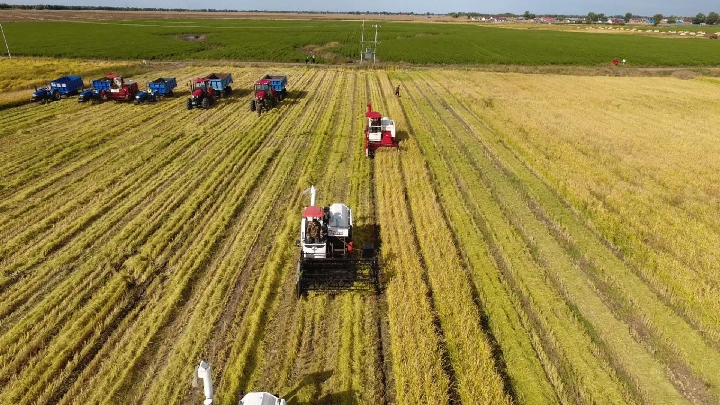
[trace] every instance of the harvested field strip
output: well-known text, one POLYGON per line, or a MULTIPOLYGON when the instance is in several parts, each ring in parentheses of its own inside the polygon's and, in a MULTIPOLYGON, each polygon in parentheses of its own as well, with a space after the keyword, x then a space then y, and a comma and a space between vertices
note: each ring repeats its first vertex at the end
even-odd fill
MULTIPOLYGON (((224 231, 220 239, 215 242, 213 252, 203 261, 204 262, 197 264, 203 268, 207 268, 213 261, 216 253, 220 250, 222 245, 230 242, 228 231, 232 226, 231 222, 238 214, 237 210, 233 214, 220 216, 225 221, 224 231)), ((274 131, 270 139, 271 141, 263 147, 263 151, 260 156, 256 157, 256 159, 260 159, 263 154, 275 155, 277 150, 288 151, 293 149, 289 146, 283 146, 282 143, 285 137, 285 130, 281 127, 276 131, 274 131)), ((172 310, 172 313, 169 315, 168 322, 179 313, 183 313, 181 309, 185 304, 185 300, 189 298, 185 298, 177 304, 172 310)), ((132 341, 124 342, 122 343, 127 347, 126 351, 130 353, 134 352, 139 345, 143 346, 149 344, 149 342, 143 343, 132 343, 132 341)), ((245 200, 230 197, 230 201, 236 201, 232 204, 237 204, 236 206, 238 210, 245 206, 245 200)), ((247 196, 248 191, 254 188, 247 188, 243 185, 239 190, 243 190, 244 195, 247 196)), ((267 135, 259 137, 247 137, 247 139, 257 139, 257 141, 255 142, 262 141, 267 135)), ((126 374, 129 379, 125 384, 128 384, 134 378, 134 373, 126 374)), ((195 328, 199 327, 200 321, 204 321, 199 318, 195 318, 195 328)), ((133 329, 145 330, 142 325, 133 326, 133 329)), ((248 236, 252 235, 251 228, 247 228, 245 232, 248 236)), ((257 222, 248 222, 246 225, 250 227, 257 224, 257 222)), ((264 165, 260 165, 257 169, 258 169, 265 173, 264 165)), ((248 167, 252 167, 258 164, 256 163, 248 162, 248 167)), ((187 358, 181 355, 181 357, 176 360, 179 361, 187 360, 187 358)), ((322 78, 318 78, 314 81, 318 83, 322 82, 322 78)), ((281 155, 272 159, 275 161, 281 159, 281 155)), ((267 214, 267 210, 265 211, 259 211, 258 214, 267 214)), ((161 330, 158 328, 156 333, 161 334, 161 330)), ((216 275, 221 275, 224 273, 215 272, 216 275)), ((236 271, 242 269, 239 267, 235 267, 236 271)), ((170 363, 173 364, 177 367, 178 362, 170 363)), ((190 335, 186 336, 195 338, 197 336, 190 335)), ((213 218, 213 215, 209 215, 208 219, 213 218)), ((168 311, 161 308, 158 309, 162 311, 168 311)), ((122 352, 115 354, 118 355, 122 355, 122 352)), ((231 190, 238 187, 231 187, 230 190, 231 190)), ((272 121, 268 122, 266 119, 266 121, 269 125, 272 121)), ((187 364, 183 364, 184 367, 187 367, 187 364)), ((140 361, 137 357, 135 361, 140 361)), ((233 158, 228 160, 232 162, 233 158)), ((207 270, 206 272, 200 274, 207 274, 207 270)), ((121 389, 119 385, 118 390, 121 389)), ((167 308, 171 308, 169 305, 167 308)), ((162 327, 163 325, 157 325, 162 327)))
MULTIPOLYGON (((448 222, 457 240, 456 245, 460 247, 474 283, 473 286, 487 313, 487 321, 494 337, 497 347, 496 360, 504 362, 504 371, 510 380, 510 385, 515 401, 522 403, 549 403, 557 401, 554 389, 562 396, 563 386, 553 365, 547 361, 547 356, 537 342, 538 337, 533 333, 528 333, 525 329, 530 327, 530 322, 522 308, 518 298, 507 284, 502 282, 503 275, 496 266, 504 265, 503 261, 495 264, 491 258, 491 250, 485 243, 485 237, 480 229, 486 229, 486 223, 477 224, 472 215, 467 194, 467 184, 463 179, 439 153, 435 145, 446 140, 440 139, 434 129, 412 109, 408 109, 408 114, 417 124, 407 126, 415 134, 433 175, 433 185, 442 202, 443 210, 448 216, 448 222), (555 383, 555 389, 548 380, 548 375, 555 383), (545 371, 539 358, 543 358, 546 369, 545 371)), ((419 92, 428 98, 438 95, 431 89, 423 89, 419 92)), ((405 84, 418 86, 417 81, 405 84)), ((419 107, 425 107, 425 104, 413 103, 419 107)))
POLYGON ((582 271, 590 283, 599 289, 599 295, 616 316, 628 324, 633 330, 633 337, 651 348, 651 352, 670 369, 671 379, 678 382, 684 395, 691 399, 713 402, 719 397, 718 393, 720 371, 714 366, 720 363, 720 354, 703 340, 699 333, 659 300, 646 284, 629 269, 559 200, 557 196, 500 142, 498 138, 485 130, 484 123, 465 106, 455 105, 451 109, 457 112, 456 118, 465 122, 475 135, 481 138, 486 149, 486 153, 507 176, 512 179, 526 201, 526 205, 532 209, 538 220, 546 222, 550 232, 573 260, 573 265, 582 271))

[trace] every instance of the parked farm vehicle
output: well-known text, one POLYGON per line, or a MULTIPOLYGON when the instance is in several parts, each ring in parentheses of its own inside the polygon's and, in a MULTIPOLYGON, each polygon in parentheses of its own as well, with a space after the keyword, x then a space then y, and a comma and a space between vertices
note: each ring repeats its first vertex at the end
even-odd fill
POLYGON ((82 103, 90 101, 94 103, 97 102, 101 102, 100 94, 96 89, 92 88, 85 90, 81 92, 78 98, 78 103, 82 103))
POLYGON ((109 100, 124 101, 132 101, 139 91, 137 83, 131 80, 124 80, 124 78, 118 75, 112 74, 108 74, 106 77, 99 79, 93 81, 93 86, 99 94, 100 100, 105 101, 109 100))
POLYGON ((232 87, 229 85, 233 82, 231 73, 213 73, 205 77, 195 79, 190 83, 191 91, 191 97, 187 99, 186 106, 188 110, 195 108, 202 108, 206 109, 215 104, 218 99, 224 96, 228 96, 232 94, 232 87))
POLYGON ((299 299, 306 291, 336 291, 360 289, 366 290, 370 287, 378 288, 378 263, 372 243, 365 243, 359 259, 354 249, 352 210, 341 202, 324 207, 315 205, 316 190, 313 185, 308 191, 311 195, 310 205, 303 210, 300 228, 300 238, 295 244, 302 249, 297 267, 296 292, 299 299))
MULTIPOLYGON (((203 379, 203 388, 205 399, 202 405, 214 405, 215 398, 211 374, 211 367, 206 361, 201 361, 198 367, 196 367, 193 380, 192 387, 198 387, 198 378, 203 379)), ((240 394, 241 398, 238 405, 286 405, 286 401, 280 398, 279 394, 273 395, 267 392, 251 392, 245 395, 241 392, 240 394)))
POLYGON ((387 117, 382 117, 381 114, 372 110, 372 104, 367 104, 368 110, 366 114, 367 122, 365 130, 365 137, 366 143, 365 148, 366 156, 371 157, 378 148, 387 147, 399 148, 399 141, 396 137, 396 130, 394 121, 387 117))
POLYGON ((40 89, 36 88, 31 98, 30 102, 47 102, 60 100, 63 96, 66 97, 78 94, 78 92, 84 88, 83 79, 79 76, 64 76, 52 81, 46 86, 40 89))
POLYGON ((147 84, 147 89, 138 93, 135 97, 134 103, 136 104, 148 102, 154 102, 159 100, 164 97, 173 97, 173 89, 178 86, 175 78, 159 78, 153 81, 152 81, 147 84))
POLYGON ((286 88, 287 82, 287 75, 269 75, 269 74, 256 81, 254 91, 255 96, 250 103, 250 111, 258 111, 258 115, 261 115, 263 109, 268 111, 287 96, 287 92, 286 88))

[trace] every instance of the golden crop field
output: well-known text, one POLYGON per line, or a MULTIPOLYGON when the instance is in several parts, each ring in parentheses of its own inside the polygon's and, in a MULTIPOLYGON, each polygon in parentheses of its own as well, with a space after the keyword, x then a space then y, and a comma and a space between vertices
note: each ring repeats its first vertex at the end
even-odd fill
MULTIPOLYGON (((292 404, 374 404, 717 403, 720 399, 720 137, 720 100, 716 81, 666 78, 564 76, 433 69, 362 70, 352 68, 153 65, 133 78, 141 82, 174 75, 180 84, 178 97, 151 104, 78 104, 74 99, 0 109, 0 404, 200 404, 203 390, 191 387, 192 372, 202 358, 211 364, 219 404, 236 404, 240 390, 278 392, 292 404), (357 240, 380 242, 381 292, 310 293, 298 301, 295 292, 298 227, 310 184, 316 185, 320 204, 343 202, 353 209, 357 240), (235 94, 208 110, 185 110, 186 84, 191 78, 224 71, 233 73, 235 94), (382 150, 372 159, 365 158, 363 127, 367 102, 397 122, 401 150, 382 150), (289 97, 261 118, 249 111, 252 81, 271 71, 289 75, 289 97)), ((29 80, 20 73, 11 79, 0 75, 0 89, 20 90, 29 80)), ((37 61, 12 61, 18 72, 37 61)))

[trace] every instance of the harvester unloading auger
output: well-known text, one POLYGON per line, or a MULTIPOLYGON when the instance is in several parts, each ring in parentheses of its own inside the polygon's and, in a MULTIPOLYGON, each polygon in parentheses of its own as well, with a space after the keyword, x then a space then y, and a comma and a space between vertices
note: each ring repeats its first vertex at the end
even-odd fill
POLYGON ((352 210, 341 202, 324 207, 315 205, 316 190, 313 185, 308 191, 311 195, 310 205, 303 210, 300 228, 300 238, 296 243, 301 249, 297 270, 296 292, 299 299, 306 291, 333 291, 378 289, 378 279, 379 267, 373 243, 364 243, 359 258, 354 246, 353 233, 352 210))

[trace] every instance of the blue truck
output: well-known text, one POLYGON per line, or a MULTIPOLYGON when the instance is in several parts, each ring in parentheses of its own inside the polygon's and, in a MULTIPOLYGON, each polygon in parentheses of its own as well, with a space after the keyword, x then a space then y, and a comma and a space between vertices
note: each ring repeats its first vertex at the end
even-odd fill
POLYGON ((213 105, 220 98, 224 96, 228 96, 232 94, 232 88, 230 85, 233 81, 231 73, 212 73, 206 77, 194 79, 190 84, 191 92, 191 97, 186 100, 186 107, 189 111, 194 108, 202 108, 206 109, 213 105))
POLYGON ((173 78, 159 78, 148 83, 147 90, 139 92, 135 97, 134 103, 137 104, 151 101, 153 102, 158 100, 163 97, 174 97, 173 89, 177 87, 177 83, 176 78, 172 77, 173 78))
POLYGON ((47 102, 60 100, 62 96, 66 97, 78 94, 84 87, 83 79, 79 76, 64 76, 50 82, 50 84, 40 89, 35 88, 35 91, 31 98, 31 102, 47 102))
POLYGON ((256 82, 254 91, 255 97, 251 100, 250 107, 250 111, 257 111, 260 116, 264 108, 267 112, 268 111, 287 96, 287 92, 286 87, 288 82, 287 75, 273 75, 267 74, 256 82))

